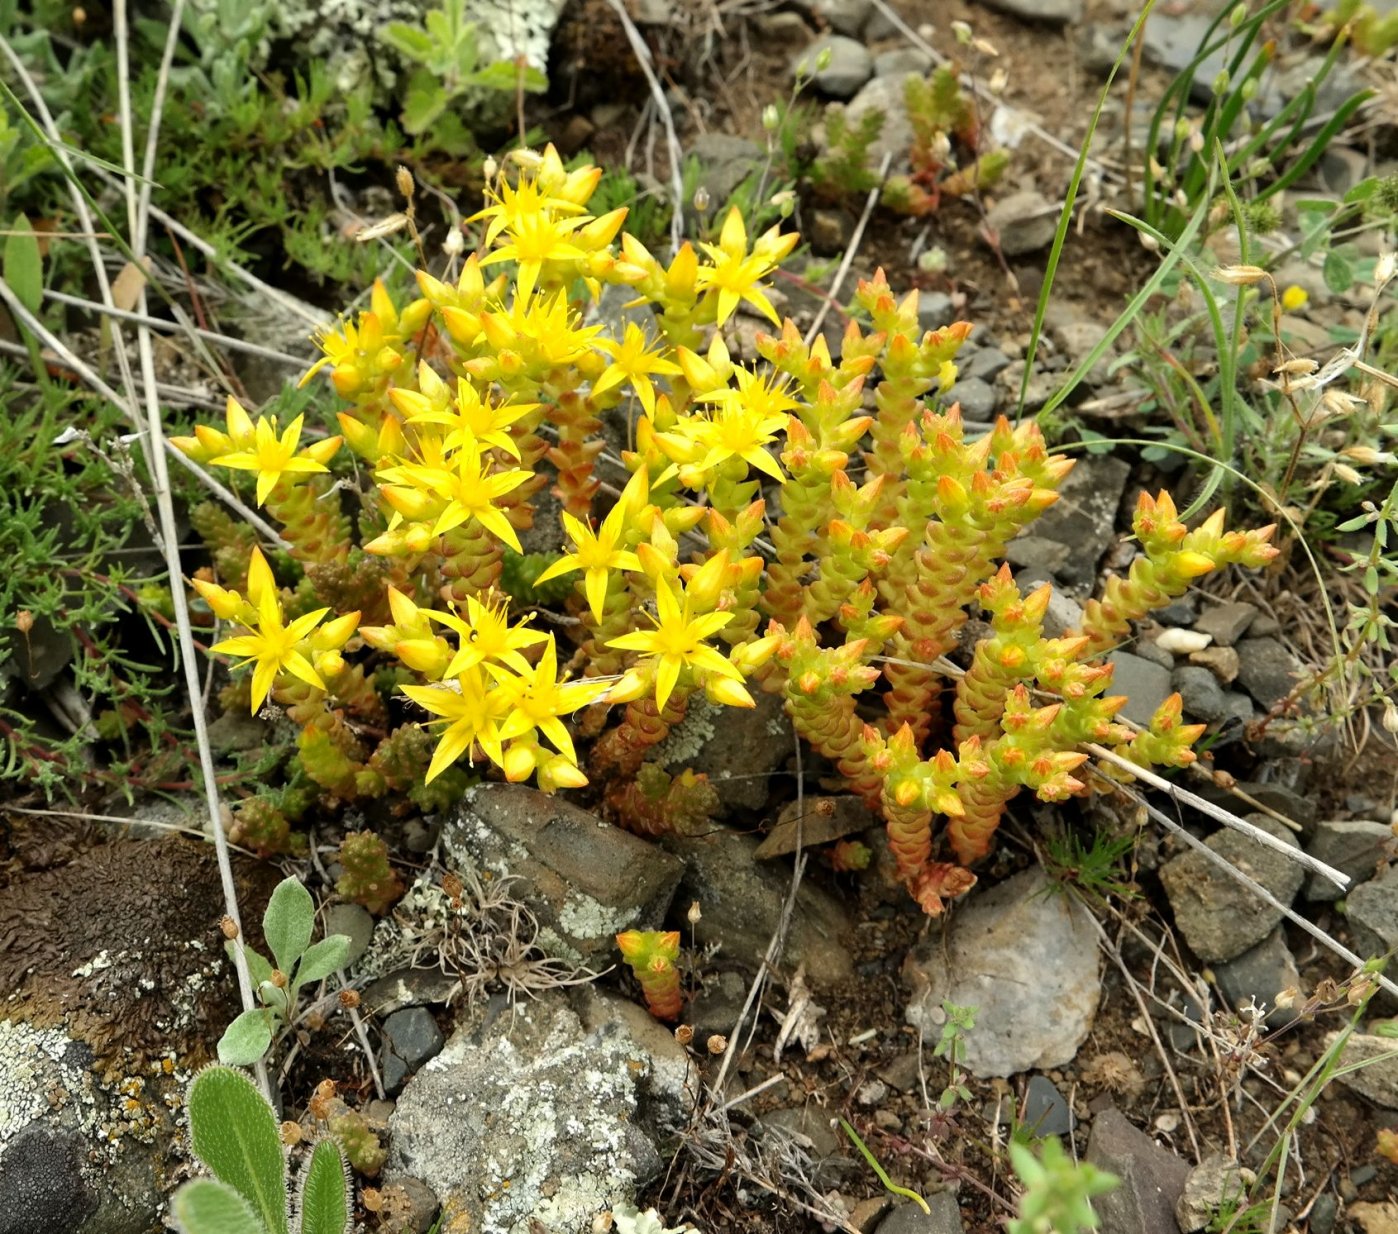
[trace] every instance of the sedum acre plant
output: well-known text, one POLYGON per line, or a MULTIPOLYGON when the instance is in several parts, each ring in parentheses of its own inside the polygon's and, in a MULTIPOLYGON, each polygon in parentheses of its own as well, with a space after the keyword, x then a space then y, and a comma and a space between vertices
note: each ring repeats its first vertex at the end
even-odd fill
POLYGON ((1201 729, 1182 724, 1176 697, 1140 732, 1120 722, 1105 654, 1137 620, 1213 569, 1270 560, 1269 531, 1225 532, 1219 514, 1188 530, 1167 495, 1142 498, 1134 522, 1143 555, 1065 637, 1044 637, 1045 588, 1024 596, 1000 561, 1010 540, 1051 503, 1072 462, 1050 453, 1032 421, 966 440, 958 408, 944 405, 968 322, 926 333, 918 327, 916 292, 899 300, 880 273, 860 286, 838 358, 776 315, 767 281, 797 241, 776 228, 752 238, 734 210, 714 243, 684 246, 665 263, 623 230, 624 210, 588 214, 598 168, 566 170, 553 150, 513 155, 515 172, 489 187, 481 246, 450 280, 418 272, 419 298, 398 305, 377 285, 369 309, 323 338, 321 369, 346 403, 335 435, 301 446, 301 420, 283 428, 230 404, 226 431, 202 428, 181 446, 204 462, 255 472, 258 500, 281 522, 299 583, 279 591, 257 550, 219 554, 222 569, 245 562, 245 577, 195 583, 215 613, 245 629, 214 648, 254 665, 251 707, 274 700, 301 726, 304 773, 339 798, 437 781, 465 763, 550 791, 631 781, 699 692, 720 706, 751 707, 755 690, 780 693, 797 730, 887 822, 901 878, 927 913, 970 886, 1008 801, 1025 788, 1046 801, 1084 792, 1082 743, 1098 742, 1139 762, 1183 766, 1201 729), (501 579, 541 488, 550 482, 563 507, 564 552, 535 581, 575 583, 569 641, 509 605, 501 579), (740 308, 770 320, 757 366, 734 362, 722 329, 740 308), (987 611, 992 629, 953 684, 944 660, 974 610, 987 611), (584 315, 606 286, 627 288, 633 315, 615 329, 584 315), (415 710, 437 736, 431 751, 402 724, 371 750, 365 733, 384 730, 389 708, 415 710), (600 469, 604 418, 634 414, 631 450, 600 469), (328 470, 345 446, 358 462, 340 481, 328 470))

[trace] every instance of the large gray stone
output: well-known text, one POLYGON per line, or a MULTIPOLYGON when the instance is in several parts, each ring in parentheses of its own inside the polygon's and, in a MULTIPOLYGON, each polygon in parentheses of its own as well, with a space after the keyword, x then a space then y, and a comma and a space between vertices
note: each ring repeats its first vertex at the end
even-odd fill
MULTIPOLYGON (((1305 846, 1308 854, 1351 877, 1351 891, 1360 884, 1372 878, 1388 864, 1394 843, 1394 833, 1391 827, 1377 822, 1361 820, 1331 820, 1317 823, 1314 834, 1305 846)), ((1304 894, 1308 900, 1335 901, 1347 893, 1326 876, 1317 873, 1310 876, 1304 894)))
POLYGON ((1217 645, 1230 648, 1245 634, 1258 615, 1257 607, 1244 601, 1229 601, 1207 607, 1195 620, 1194 629, 1211 635, 1217 645))
POLYGON ((1214 674, 1204 667, 1195 665, 1184 665, 1176 668, 1171 676, 1171 685, 1181 696, 1186 715, 1199 720, 1211 723, 1225 719, 1230 714, 1228 701, 1224 691, 1214 674))
POLYGON ((924 1197, 930 1212, 924 1213, 920 1206, 910 1202, 897 1205, 876 1227, 877 1234, 961 1234, 963 1227, 959 1203, 952 1191, 942 1190, 924 1197))
POLYGON ((551 992, 510 1009, 479 1007, 454 1033, 444 1050, 409 1081, 390 1120, 389 1170, 409 1173, 435 1191, 445 1211, 466 1220, 479 1234, 528 1234, 533 1229, 587 1231, 596 1215, 621 1203, 635 1203, 638 1190, 664 1168, 659 1146, 686 1126, 696 1089, 691 1065, 682 1048, 637 1007, 592 993, 580 1013, 561 992, 551 992))
POLYGON ((794 756, 795 738, 781 696, 756 692, 754 708, 732 708, 711 703, 699 693, 690 698, 684 719, 656 749, 651 759, 675 774, 689 768, 707 775, 725 809, 761 810, 770 795, 772 773, 783 767, 794 756))
POLYGON ((850 99, 872 78, 874 70, 872 55, 860 41, 838 34, 825 36, 816 40, 792 58, 792 69, 795 74, 808 78, 815 89, 836 99, 850 99), (828 62, 824 68, 817 68, 820 58, 828 52, 828 62))
POLYGON ((986 214, 986 225, 994 233, 1001 251, 1005 257, 1022 256, 1045 248, 1052 242, 1058 222, 1059 208, 1034 189, 1013 192, 994 203, 986 214))
MULTIPOLYGON (((1355 1033, 1345 1043, 1341 1061, 1345 1067, 1360 1063, 1364 1064, 1336 1075, 1340 1083, 1379 1105, 1389 1109, 1398 1110, 1398 1040, 1373 1034, 1355 1033)), ((1333 1033, 1327 1037, 1327 1046, 1334 1045, 1337 1035, 1333 1033)))
POLYGON ((810 7, 814 16, 823 21, 837 33, 853 37, 858 36, 873 8, 873 0, 811 0, 810 7))
POLYGON ((473 862, 477 868, 518 879, 517 893, 537 915, 544 929, 539 940, 545 949, 572 958, 612 958, 616 933, 630 928, 657 928, 668 908, 682 871, 681 863, 661 849, 607 823, 579 807, 522 785, 486 783, 469 790, 443 835, 444 849, 453 860, 473 862))
MULTIPOLYGON (((779 922, 790 883, 790 872, 756 860, 757 839, 734 831, 718 828, 709 834, 694 837, 666 836, 661 842, 684 860, 685 874, 681 884, 681 899, 698 901, 702 915, 694 928, 695 940, 699 946, 719 945, 721 963, 732 962, 755 972, 779 922)), ((829 988, 847 979, 854 971, 848 945, 854 923, 837 900, 806 879, 799 889, 781 963, 792 972, 803 964, 811 986, 829 988)))
POLYGON ((1300 977, 1296 962, 1285 941, 1282 931, 1278 929, 1272 931, 1263 941, 1231 960, 1216 962, 1214 970, 1220 989, 1231 1006, 1237 1011, 1250 1001, 1267 1010, 1266 1023, 1273 1029, 1285 1026, 1296 1017, 1293 1009, 1276 1007, 1277 995, 1283 990, 1300 988, 1300 977))
POLYGON ((885 118, 879 135, 868 149, 868 162, 872 169, 878 169, 886 156, 892 156, 890 171, 907 170, 909 149, 915 137, 907 114, 905 94, 908 77, 919 77, 920 73, 902 73, 876 77, 867 83, 845 107, 845 116, 851 127, 856 126, 869 111, 879 111, 885 118))
POLYGON ((980 0, 988 7, 1027 21, 1059 26, 1078 23, 1082 19, 1083 11, 1082 0, 980 0))
POLYGON ((383 1023, 384 1045, 382 1063, 384 1084, 391 1096, 398 1093, 408 1077, 442 1049, 445 1040, 431 1013, 425 1007, 412 1007, 397 1011, 386 1017, 383 1023))
POLYGON ((1179 1234, 1174 1210, 1185 1188, 1191 1166, 1131 1124, 1121 1112, 1110 1107, 1094 1116, 1086 1157, 1089 1162, 1116 1175, 1122 1181, 1115 1190, 1092 1200, 1094 1209, 1100 1219, 1102 1234, 1179 1234))
POLYGON ((1296 683, 1298 667, 1290 652, 1278 639, 1269 637, 1244 639, 1236 645, 1239 657, 1238 681, 1255 700, 1265 708, 1272 706, 1288 696, 1296 683))
POLYGON ((965 1037, 966 1067, 979 1077, 1005 1076, 1070 1063, 1091 1028, 1100 996, 1097 934, 1084 907, 1052 887, 1043 869, 1033 867, 970 899, 943 930, 931 935, 910 952, 903 973, 913 989, 906 1008, 906 1021, 919 1029, 926 1043, 938 1041, 944 1020, 943 1001, 978 1007, 975 1030, 965 1037))
POLYGON ((1126 461, 1106 456, 1080 459, 1059 488, 1059 500, 1032 524, 1032 533, 1068 546, 1073 554, 1068 566, 1059 573, 1064 582, 1090 588, 1096 584, 1098 563, 1116 537, 1116 518, 1130 470, 1126 461))
POLYGON ((1128 701, 1121 711, 1126 718, 1147 728, 1156 711, 1172 692, 1171 670, 1134 653, 1118 651, 1108 656, 1108 662, 1115 666, 1109 693, 1113 695, 1125 695, 1128 701))
POLYGON ((1398 875, 1391 869, 1383 876, 1361 884, 1345 896, 1345 909, 1351 933, 1352 948, 1364 959, 1382 956, 1398 948, 1398 875))
MULTIPOLYGON (((1159 871, 1177 923, 1193 952, 1205 961, 1230 960, 1264 940, 1285 915, 1247 890, 1217 864, 1193 848, 1168 861, 1159 871)), ((1281 904, 1288 907, 1300 889, 1306 873, 1297 861, 1229 828, 1206 839, 1206 846, 1268 890, 1281 904)), ((1245 819, 1291 847, 1298 847, 1292 833, 1266 815, 1252 814, 1245 819)))

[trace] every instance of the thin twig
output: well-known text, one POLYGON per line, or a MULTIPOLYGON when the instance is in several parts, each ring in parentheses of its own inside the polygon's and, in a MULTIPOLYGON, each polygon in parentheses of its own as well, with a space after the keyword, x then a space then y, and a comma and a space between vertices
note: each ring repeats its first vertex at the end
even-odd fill
MULTIPOLYGON (((145 407, 149 439, 145 453, 153 481, 183 669, 189 699, 226 914, 238 928, 237 937, 243 938, 235 880, 222 819, 222 809, 199 677, 199 671, 179 553, 177 525, 170 484, 161 411, 155 389, 155 366, 151 332, 146 325, 137 323, 138 354, 145 385, 145 407)), ((114 7, 123 165, 127 173, 124 185, 131 230, 130 244, 139 264, 146 249, 148 216, 143 216, 137 200, 129 75, 129 30, 126 0, 117 0, 114 7)), ((146 150, 147 167, 152 165, 173 49, 181 24, 183 0, 175 0, 166 51, 157 81, 146 150)), ((243 947, 232 948, 243 1010, 253 1011, 257 1005, 243 947)), ((259 1061, 255 1068, 257 1079, 269 1099, 274 1097, 265 1065, 259 1061)), ((144 283, 137 296, 137 311, 148 314, 144 283)), ((114 323, 113 334, 121 328, 114 323)))
POLYGON ((242 352, 297 369, 305 369, 312 361, 306 357, 299 357, 254 343, 183 323, 168 321, 53 290, 46 290, 45 297, 55 302, 127 321, 136 322, 165 333, 185 333, 214 343, 228 350, 242 352))
POLYGON ((867 225, 880 196, 883 184, 891 164, 893 152, 889 150, 885 155, 879 171, 878 182, 868 193, 864 208, 845 251, 830 287, 804 339, 807 346, 811 344, 819 332, 832 304, 836 299, 860 245, 867 225))
MULTIPOLYGON (((20 303, 6 283, 0 279, 0 297, 12 315, 52 351, 61 363, 74 371, 90 388, 122 410, 126 417, 139 429, 141 425, 139 420, 133 420, 130 400, 113 389, 55 335, 20 303)), ((284 551, 290 547, 271 525, 216 479, 165 439, 164 450, 195 477, 197 481, 243 518, 273 545, 284 551)), ((133 387, 139 389, 144 385, 133 376, 133 387)))
POLYGON ((1189 806, 1201 812, 1331 881, 1343 891, 1352 881, 1347 875, 1239 817, 1227 810, 1167 780, 1146 768, 1095 743, 1085 743, 1083 748, 1099 758, 1130 772, 1135 777, 1170 796, 1178 803, 1189 806))
POLYGON ((646 80, 665 129, 670 158, 673 198, 671 223, 671 239, 673 250, 677 253, 683 242, 683 179, 681 149, 674 126, 673 117, 661 85, 653 69, 650 52, 621 0, 606 0, 620 21, 641 71, 646 80))

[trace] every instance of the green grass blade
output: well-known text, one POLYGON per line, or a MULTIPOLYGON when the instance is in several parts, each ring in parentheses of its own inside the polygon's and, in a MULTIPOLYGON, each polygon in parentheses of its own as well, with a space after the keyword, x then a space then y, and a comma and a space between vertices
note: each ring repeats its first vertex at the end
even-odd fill
POLYGON ((890 1193, 910 1199, 918 1205, 924 1213, 930 1216, 931 1210, 925 1199, 917 1192, 894 1183, 849 1122, 841 1118, 840 1123, 846 1134, 873 1170, 882 1184, 890 1193))

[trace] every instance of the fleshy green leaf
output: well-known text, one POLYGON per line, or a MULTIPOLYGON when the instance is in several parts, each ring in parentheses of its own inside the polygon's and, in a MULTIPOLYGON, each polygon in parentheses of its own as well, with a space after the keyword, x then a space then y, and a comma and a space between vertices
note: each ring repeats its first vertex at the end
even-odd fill
POLYGON ((306 951, 297 970, 295 980, 298 987, 320 981, 347 963, 349 955, 351 940, 347 935, 337 934, 329 936, 313 945, 306 951))
POLYGON ((37 313, 42 305, 43 286, 42 263, 38 240, 27 218, 21 213, 13 222, 3 250, 3 274, 4 280, 21 304, 32 313, 37 313))
POLYGON ((226 1029, 217 1046, 219 1059, 226 1067, 251 1066, 264 1056, 271 1044, 271 1029, 266 1010, 254 1009, 243 1012, 226 1029))
POLYGON ((345 1234, 350 1224, 347 1172, 340 1148, 334 1140, 326 1139, 316 1145, 302 1174, 299 1208, 300 1219, 299 1234, 345 1234))
POLYGON ((1345 255, 1336 250, 1331 250, 1325 257, 1322 269, 1322 275, 1328 289, 1337 294, 1344 294, 1354 282, 1354 273, 1352 264, 1345 255))
POLYGON ((264 932, 278 969, 289 976, 297 961, 306 950, 311 940, 315 913, 313 898, 298 879, 288 878, 281 882, 273 892, 264 915, 264 932))
POLYGON ((518 67, 513 61, 497 61, 472 74, 471 83, 479 87, 509 92, 514 91, 518 82, 526 91, 535 93, 547 90, 548 84, 545 75, 531 66, 518 67))
POLYGON ((394 22, 384 27, 379 31, 380 39, 414 62, 424 63, 430 60, 434 52, 433 40, 425 30, 403 23, 394 22))
POLYGON ((410 134, 420 134, 438 118, 446 108, 448 96, 438 80, 429 73, 421 72, 413 74, 406 92, 402 116, 404 129, 410 134))
POLYGON ((228 1067, 214 1065, 200 1072, 190 1085, 188 1104, 193 1152, 219 1179, 247 1201, 269 1234, 288 1234, 286 1167, 273 1109, 247 1075, 228 1067))
POLYGON ((248 1204, 232 1187, 212 1179, 202 1178, 185 1183, 175 1194, 172 1204, 174 1217, 181 1234, 266 1234, 266 1228, 248 1204))

